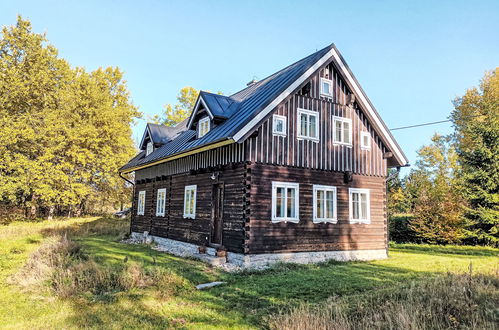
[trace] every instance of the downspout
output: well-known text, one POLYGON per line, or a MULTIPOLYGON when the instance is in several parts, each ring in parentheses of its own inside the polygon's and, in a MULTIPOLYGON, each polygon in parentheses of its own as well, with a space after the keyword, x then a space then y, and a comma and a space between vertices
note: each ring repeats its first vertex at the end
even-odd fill
MULTIPOLYGON (((118 172, 120 177, 121 178, 127 182, 132 185, 132 205, 130 215, 131 219, 132 218, 133 212, 133 204, 135 193, 135 183, 126 178, 122 175, 122 172, 118 172)), ((132 232, 131 223, 130 221, 129 232, 129 236, 130 236, 132 232)))

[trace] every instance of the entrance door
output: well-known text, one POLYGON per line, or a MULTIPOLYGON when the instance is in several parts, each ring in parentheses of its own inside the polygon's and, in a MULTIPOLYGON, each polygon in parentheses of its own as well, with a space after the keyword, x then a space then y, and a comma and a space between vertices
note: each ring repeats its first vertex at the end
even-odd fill
POLYGON ((222 245, 223 218, 223 214, 224 188, 223 183, 213 184, 212 197, 212 225, 211 238, 210 243, 217 245, 222 245))

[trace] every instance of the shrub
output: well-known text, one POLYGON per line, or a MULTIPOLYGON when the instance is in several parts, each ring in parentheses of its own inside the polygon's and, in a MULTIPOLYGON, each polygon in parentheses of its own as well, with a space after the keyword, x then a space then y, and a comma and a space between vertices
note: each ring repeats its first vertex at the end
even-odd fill
POLYGON ((326 329, 331 330, 366 329, 493 329, 499 320, 497 312, 497 307, 499 303, 499 279, 495 276, 479 276, 449 274, 421 281, 414 281, 402 287, 377 291, 355 297, 349 301, 345 298, 332 298, 326 303, 318 306, 302 305, 291 310, 269 318, 269 328, 286 330, 297 329, 326 329))
POLYGON ((389 222, 388 220, 389 228, 389 239, 398 243, 406 243, 415 241, 415 234, 409 226, 410 223, 413 218, 413 214, 396 214, 389 217, 389 222))

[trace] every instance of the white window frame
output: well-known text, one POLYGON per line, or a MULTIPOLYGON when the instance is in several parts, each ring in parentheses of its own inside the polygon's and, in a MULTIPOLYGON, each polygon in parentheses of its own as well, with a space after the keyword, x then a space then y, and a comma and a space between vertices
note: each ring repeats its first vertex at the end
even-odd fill
MULTIPOLYGON (((335 186, 317 185, 313 185, 313 223, 320 223, 325 222, 337 224, 337 189, 335 186), (333 192, 333 218, 323 217, 318 217, 317 212, 317 191, 324 191, 326 196, 326 192, 333 192)), ((327 214, 327 209, 324 213, 327 214)))
MULTIPOLYGON (((349 188, 349 215, 350 223, 352 224, 359 223, 370 224, 371 220, 370 207, 370 189, 353 188, 349 188), (366 202, 367 202, 367 206, 366 210, 367 212, 366 219, 354 219, 353 216, 353 200, 352 195, 355 193, 361 194, 365 194, 367 195, 366 202)), ((361 211, 362 210, 359 210, 359 215, 361 211)))
MULTIPOLYGON (((319 142, 320 121, 319 112, 300 108, 298 108, 297 111, 297 135, 298 139, 306 139, 311 140, 315 142, 319 142), (308 131, 307 134, 308 135, 303 135, 301 131, 301 115, 305 113, 308 117, 308 123, 310 123, 310 117, 315 117, 316 121, 316 136, 309 136, 309 132, 308 131)), ((307 125, 307 132, 309 129, 309 125, 307 125)))
POLYGON ((287 134, 287 118, 286 116, 278 115, 273 115, 273 135, 286 136, 287 134), (276 123, 279 119, 280 120, 283 122, 282 127, 283 127, 283 131, 280 132, 276 130, 277 126, 276 123))
POLYGON ((271 219, 273 223, 283 222, 288 222, 299 223, 299 183, 272 181, 272 206, 271 219), (285 210, 284 214, 287 214, 287 189, 292 188, 296 189, 296 193, 294 206, 296 211, 295 210, 296 217, 276 217, 277 193, 277 188, 284 188, 285 192, 285 210))
POLYGON ((337 116, 333 116, 333 143, 336 144, 344 145, 348 146, 352 146, 352 120, 349 118, 341 117, 337 116), (347 142, 343 141, 344 136, 343 132, 344 128, 344 123, 348 123, 349 125, 349 142, 347 142), (338 141, 336 135, 337 131, 336 124, 337 122, 341 122, 342 132, 340 135, 342 141, 338 141))
POLYGON ((198 123, 198 138, 200 138, 207 134, 211 129, 211 124, 210 119, 208 116, 200 119, 198 123), (202 130, 202 128, 205 123, 207 125, 206 130, 207 131, 202 130))
POLYGON ((332 80, 325 78, 320 78, 320 95, 323 96, 331 98, 333 97, 333 84, 332 80), (323 84, 328 82, 329 86, 329 93, 326 93, 323 88, 323 84))
POLYGON ((371 148, 371 136, 369 133, 369 132, 362 131, 360 135, 360 141, 361 149, 366 150, 370 150, 371 148), (367 137, 367 144, 368 145, 364 144, 364 138, 367 137))
POLYGON ((137 215, 144 215, 145 207, 145 203, 146 191, 139 191, 138 195, 137 210, 137 215))
POLYGON ((147 156, 153 152, 154 150, 154 146, 152 142, 151 141, 147 143, 146 148, 146 156, 147 156))
POLYGON ((189 186, 185 186, 184 195, 183 215, 184 218, 188 218, 195 219, 196 215, 196 209, 197 189, 197 185, 187 185, 189 186), (193 210, 188 210, 191 212, 186 212, 187 200, 187 193, 193 190, 194 192, 194 197, 193 210))
POLYGON ((166 204, 166 188, 162 188, 157 190, 157 195, 156 212, 156 216, 165 216, 166 204), (160 197, 161 196, 164 198, 160 199, 160 197))

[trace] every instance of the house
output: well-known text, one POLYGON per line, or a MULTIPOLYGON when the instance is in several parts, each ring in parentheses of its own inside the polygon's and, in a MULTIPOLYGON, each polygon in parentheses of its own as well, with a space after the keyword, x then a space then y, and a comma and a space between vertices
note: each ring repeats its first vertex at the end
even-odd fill
POLYGON ((229 97, 201 91, 190 118, 174 127, 148 124, 140 145, 141 152, 120 169, 121 173, 135 173, 131 231, 134 237, 146 235, 174 253, 182 255, 197 255, 199 251, 225 257, 224 261, 244 267, 260 266, 283 260, 302 263, 333 259, 342 260, 387 258, 386 178, 388 168, 406 166, 408 160, 336 48, 333 44, 257 82, 253 81, 245 88, 229 97))

